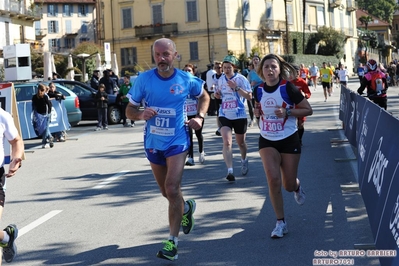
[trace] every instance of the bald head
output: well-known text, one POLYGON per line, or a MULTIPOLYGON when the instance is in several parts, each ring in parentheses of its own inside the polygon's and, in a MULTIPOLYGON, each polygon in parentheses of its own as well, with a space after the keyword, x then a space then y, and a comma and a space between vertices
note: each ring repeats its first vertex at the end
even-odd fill
POLYGON ((175 51, 176 53, 176 47, 175 43, 171 40, 167 38, 162 38, 155 41, 153 47, 153 51, 155 48, 155 46, 161 46, 168 47, 168 50, 174 53, 175 51))

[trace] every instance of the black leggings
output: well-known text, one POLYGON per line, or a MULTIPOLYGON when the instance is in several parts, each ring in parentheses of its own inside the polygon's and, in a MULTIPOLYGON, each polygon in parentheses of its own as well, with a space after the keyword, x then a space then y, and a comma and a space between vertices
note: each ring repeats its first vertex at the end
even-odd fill
MULTIPOLYGON (((199 151, 201 154, 203 151, 203 147, 204 139, 202 134, 202 130, 204 125, 204 120, 206 119, 202 119, 202 125, 200 129, 199 130, 195 130, 195 134, 197 138, 198 141, 199 151)), ((190 142, 191 144, 189 148, 188 154, 190 158, 194 158, 193 153, 194 155, 194 151, 193 146, 194 146, 193 139, 193 131, 190 127, 189 137, 190 135, 190 142)), ((188 116, 188 120, 189 120, 196 117, 194 116, 188 116)))
POLYGON ((4 207, 5 197, 4 184, 5 186, 5 171, 4 167, 1 167, 0 170, 0 174, 1 178, 0 183, 0 206, 4 207))
POLYGON ((251 101, 248 101, 247 99, 248 108, 251 121, 254 120, 254 111, 253 111, 255 104, 255 99, 253 98, 252 97, 251 101))

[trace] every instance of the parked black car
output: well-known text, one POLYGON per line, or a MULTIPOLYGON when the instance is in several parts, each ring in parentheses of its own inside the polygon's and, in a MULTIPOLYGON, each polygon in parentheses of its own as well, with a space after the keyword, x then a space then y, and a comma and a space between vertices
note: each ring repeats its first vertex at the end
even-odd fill
MULTIPOLYGON (((95 97, 94 97, 97 91, 86 84, 78 81, 64 80, 53 80, 52 82, 60 84, 68 88, 72 91, 78 96, 80 104, 80 109, 82 113, 82 120, 97 120, 97 111, 95 97)), ((117 102, 116 95, 108 95, 108 124, 116 124, 120 123, 121 119, 121 105, 117 102)))

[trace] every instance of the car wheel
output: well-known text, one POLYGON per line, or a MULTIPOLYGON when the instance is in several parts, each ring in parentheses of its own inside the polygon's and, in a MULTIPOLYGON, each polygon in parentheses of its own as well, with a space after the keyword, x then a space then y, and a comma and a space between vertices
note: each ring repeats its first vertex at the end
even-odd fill
POLYGON ((108 123, 111 124, 116 124, 120 123, 121 119, 121 109, 119 107, 115 106, 108 106, 108 123))

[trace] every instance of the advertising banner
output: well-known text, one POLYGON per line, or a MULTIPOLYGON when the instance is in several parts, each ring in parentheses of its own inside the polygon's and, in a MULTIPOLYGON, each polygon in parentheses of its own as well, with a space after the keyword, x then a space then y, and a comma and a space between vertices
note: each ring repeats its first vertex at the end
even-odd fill
MULTIPOLYGON (((32 109, 32 101, 22 101, 17 103, 18 107, 18 111, 20 115, 20 119, 19 119, 21 130, 21 135, 23 139, 29 139, 38 137, 35 132, 33 127, 32 118, 33 114, 32 109)), ((66 130, 70 129, 70 127, 65 106, 64 105, 64 101, 59 101, 52 99, 51 101, 53 106, 51 114, 50 131, 52 133, 66 130)))

